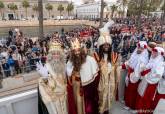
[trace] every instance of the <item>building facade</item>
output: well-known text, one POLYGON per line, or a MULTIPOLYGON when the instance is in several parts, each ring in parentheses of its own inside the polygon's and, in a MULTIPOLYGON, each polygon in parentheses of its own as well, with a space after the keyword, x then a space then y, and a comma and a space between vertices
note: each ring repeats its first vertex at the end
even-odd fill
MULTIPOLYGON (((78 17, 76 18, 83 19, 95 19, 100 18, 101 6, 101 2, 91 2, 87 4, 83 4, 75 7, 75 11, 74 11, 76 16, 78 17)), ((121 9, 120 3, 112 2, 106 2, 106 7, 104 8, 103 17, 106 18, 110 18, 112 12, 111 10, 111 6, 114 5, 118 6, 118 9, 121 9)), ((118 15, 116 11, 114 14, 115 17, 118 17, 118 15)), ((125 14, 126 16, 126 11, 128 10, 125 10, 125 14)))
POLYGON ((75 15, 78 16, 76 17, 80 19, 84 19, 99 18, 100 16, 100 12, 101 4, 94 2, 96 3, 92 3, 84 4, 80 5, 75 8, 75 15))
MULTIPOLYGON (((3 13, 2 17, 0 17, 2 20, 2 18, 7 20, 20 19, 18 20, 25 19, 26 17, 26 11, 24 7, 22 5, 23 0, 0 0, 4 3, 5 7, 2 11, 3 13), (8 6, 10 4, 13 3, 17 5, 18 10, 14 11, 9 9, 8 6)), ((62 16, 67 16, 67 13, 66 8, 69 3, 67 0, 43 0, 43 9, 44 19, 55 19, 60 16, 60 12, 57 9, 60 3, 61 4, 62 4, 64 8, 64 11, 62 11, 62 16), (45 7, 47 3, 49 3, 53 6, 53 10, 51 11, 50 12, 50 16, 49 13, 46 9, 45 7)), ((38 11, 33 10, 34 5, 37 5, 38 4, 38 0, 28 0, 30 5, 29 9, 28 7, 27 9, 27 19, 38 19, 38 11)))

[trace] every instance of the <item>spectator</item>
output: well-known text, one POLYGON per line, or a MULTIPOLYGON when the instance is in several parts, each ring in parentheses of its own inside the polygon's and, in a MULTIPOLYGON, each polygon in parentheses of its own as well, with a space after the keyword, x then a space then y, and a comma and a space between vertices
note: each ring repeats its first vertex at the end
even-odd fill
POLYGON ((6 60, 5 56, 2 60, 2 66, 5 76, 8 77, 10 76, 10 67, 6 60))
POLYGON ((15 69, 17 73, 18 74, 22 72, 21 69, 23 63, 21 62, 23 62, 22 59, 21 55, 18 53, 18 49, 16 50, 15 50, 12 56, 15 64, 15 69))
POLYGON ((32 52, 36 52, 41 50, 37 47, 37 44, 34 44, 32 50, 32 52))
POLYGON ((13 32, 11 28, 9 31, 9 37, 13 37, 13 32))
POLYGON ((7 60, 8 66, 9 64, 10 71, 12 76, 14 76, 15 72, 14 73, 15 69, 15 62, 12 56, 12 54, 10 54, 7 60))
POLYGON ((8 56, 7 49, 5 46, 2 48, 1 56, 6 58, 7 60, 8 56))

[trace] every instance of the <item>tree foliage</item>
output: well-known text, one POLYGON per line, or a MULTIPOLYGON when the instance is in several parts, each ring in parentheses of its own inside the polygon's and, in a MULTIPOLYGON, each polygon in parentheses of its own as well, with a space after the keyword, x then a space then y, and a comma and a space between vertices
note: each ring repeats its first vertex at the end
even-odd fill
POLYGON ((49 3, 48 2, 45 6, 45 8, 49 13, 49 19, 50 17, 50 13, 53 9, 53 5, 52 5, 49 3))
POLYGON ((139 0, 131 0, 128 4, 128 14, 129 16, 133 15, 134 16, 138 15, 139 10, 141 9, 142 10, 142 14, 147 15, 148 17, 150 11, 151 12, 158 10, 157 9, 160 5, 162 1, 163 0, 144 0, 142 5, 140 1, 139 3, 139 0))
POLYGON ((74 7, 75 6, 71 3, 70 2, 67 6, 66 10, 68 13, 68 17, 70 13, 72 10, 73 12, 74 7))
POLYGON ((38 5, 36 4, 32 6, 33 11, 36 11, 37 13, 38 9, 38 5))
POLYGON ((26 12, 26 19, 27 17, 27 8, 31 7, 30 6, 29 2, 27 0, 23 0, 25 1, 22 1, 22 6, 25 8, 26 12))
POLYGON ((59 4, 58 8, 56 9, 61 12, 64 11, 64 8, 62 4, 59 4))
POLYGON ((4 8, 5 6, 3 2, 1 0, 0 2, 0 10, 4 8))
POLYGON ((115 11, 117 11, 118 7, 119 6, 113 5, 111 6, 111 10, 112 14, 111 12, 111 17, 113 17, 115 11))
POLYGON ((2 9, 6 7, 5 6, 3 2, 1 0, 0 2, 0 11, 2 19, 3 17, 2 9))
POLYGON ((62 4, 59 4, 59 5, 57 9, 60 13, 60 20, 61 18, 61 14, 63 10, 64 12, 64 8, 62 4))
POLYGON ((163 5, 161 8, 161 10, 165 11, 165 1, 163 5))
POLYGON ((53 10, 53 5, 52 5, 49 3, 48 2, 45 6, 45 8, 49 11, 53 10))
POLYGON ((17 9, 18 11, 18 8, 16 4, 12 3, 8 4, 8 7, 9 9, 14 11, 14 14, 17 9))
POLYGON ((25 8, 29 8, 30 6, 29 2, 26 0, 25 0, 22 2, 22 6, 25 8))

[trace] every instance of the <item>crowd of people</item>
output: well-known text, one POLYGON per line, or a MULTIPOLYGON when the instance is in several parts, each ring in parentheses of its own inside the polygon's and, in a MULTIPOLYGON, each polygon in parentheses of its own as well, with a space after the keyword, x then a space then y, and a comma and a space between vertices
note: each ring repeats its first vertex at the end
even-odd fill
MULTIPOLYGON (((56 38, 61 40, 63 43, 64 48, 68 49, 70 46, 70 42, 74 37, 78 37, 81 42, 81 44, 85 46, 89 49, 96 50, 97 52, 97 41, 99 37, 99 30, 98 28, 88 27, 83 27, 81 28, 77 28, 67 32, 62 29, 61 32, 55 32, 50 36, 41 41, 42 40, 38 40, 34 41, 33 39, 24 37, 23 32, 18 29, 19 28, 9 30, 9 36, 6 43, 5 44, 1 44, 0 49, 1 52, 0 57, 2 65, 1 69, 1 73, 5 72, 4 73, 6 77, 20 73, 25 71, 27 72, 35 69, 35 64, 38 59, 42 59, 44 63, 45 55, 47 54, 48 50, 48 44, 50 39, 56 37, 56 38)), ((164 40, 164 34, 165 34, 163 30, 161 31, 160 21, 156 19, 151 20, 143 19, 142 21, 142 25, 141 29, 137 29, 135 25, 135 20, 131 19, 116 19, 116 25, 112 27, 110 32, 112 39, 112 50, 121 54, 122 58, 127 59, 127 56, 134 51, 137 42, 142 40, 147 42, 152 41, 160 42, 164 40)))
POLYGON ((89 48, 91 47, 92 43, 88 41, 87 41, 85 37, 87 37, 90 35, 91 35, 93 40, 97 38, 99 34, 99 31, 96 29, 94 28, 82 27, 80 28, 74 28, 73 30, 65 32, 63 28, 62 28, 60 32, 56 32, 56 30, 52 35, 48 35, 43 39, 42 40, 34 38, 29 38, 24 36, 22 31, 17 28, 9 30, 9 35, 6 42, 1 43, 0 48, 1 71, 1 74, 3 74, 5 78, 6 77, 13 76, 22 73, 32 71, 36 69, 36 61, 37 63, 40 59, 42 62, 43 63, 45 63, 46 56, 48 52, 49 44, 51 39, 54 38, 60 40, 62 43, 63 41, 63 48, 67 49, 66 50, 70 47, 71 43, 73 37, 83 37, 81 41, 82 43, 82 45, 86 43, 89 48))
MULTIPOLYGON (((76 29, 67 33, 63 33, 59 38, 58 34, 50 39, 50 49, 46 66, 37 65, 41 67, 38 70, 45 78, 41 81, 40 86, 45 83, 44 87, 49 86, 43 90, 39 88, 42 101, 47 101, 42 99, 42 91, 56 91, 60 90, 61 94, 67 93, 67 98, 63 96, 62 100, 54 105, 58 110, 57 112, 62 114, 67 111, 70 114, 111 114, 110 108, 111 109, 114 102, 117 100, 125 105, 123 108, 133 113, 144 114, 152 114, 156 107, 159 103, 160 99, 165 99, 164 73, 165 71, 164 59, 165 51, 163 47, 164 35, 164 26, 159 30, 160 24, 156 20, 152 20, 152 23, 147 23, 150 21, 142 21, 142 25, 141 30, 137 28, 132 20, 126 20, 127 23, 119 21, 119 23, 115 23, 114 21, 110 21, 104 25, 102 29, 92 28, 76 29), (65 56, 67 60, 63 63, 63 59, 61 59, 63 49, 68 52, 65 56), (60 107, 59 103, 64 103, 66 107, 60 107), (62 68, 57 64, 62 64, 66 67, 62 68), (62 44, 63 47, 61 50, 58 46, 62 44), (56 44, 60 37, 61 42, 56 44), (53 79, 56 84, 52 86, 53 79), (47 69, 44 73, 43 68, 47 69), (52 88, 47 90, 48 87, 52 88), (61 89, 58 84, 62 87, 61 89)), ((40 110, 40 114, 44 113, 41 111, 49 111, 50 107, 47 109, 49 110, 40 110)), ((43 104, 40 109, 44 109, 43 104)))
POLYGON ((82 81, 80 85, 74 83, 76 87, 79 86, 75 91, 80 91, 80 94, 75 93, 71 94, 72 84, 69 84, 68 91, 70 99, 75 99, 76 106, 69 105, 69 110, 71 114, 84 114, 84 112, 91 114, 107 114, 112 105, 116 95, 118 100, 126 105, 125 109, 129 109, 132 113, 137 112, 140 114, 145 114, 143 112, 152 113, 161 98, 165 98, 164 89, 164 54, 165 50, 157 45, 163 45, 163 43, 165 36, 164 26, 161 26, 159 22, 155 19, 151 20, 142 20, 141 27, 140 29, 135 26, 134 20, 130 19, 123 20, 119 19, 115 23, 111 21, 105 24, 102 29, 84 26, 69 31, 65 31, 63 27, 60 32, 54 32, 51 36, 47 36, 43 39, 33 39, 24 37, 23 32, 17 28, 9 30, 9 35, 6 42, 0 45, 0 54, 1 68, 0 72, 3 76, 3 78, 36 70, 36 64, 41 61, 42 64, 45 64, 50 50, 49 47, 53 40, 59 41, 61 43, 65 53, 66 70, 69 77, 67 83, 73 83, 72 77, 75 77, 77 82, 82 81), (126 71, 128 75, 120 75, 116 67, 122 65, 122 69, 126 71), (81 98, 84 93, 85 101, 81 98), (79 50, 80 47, 86 50, 85 51, 79 50), (83 78, 84 75, 90 75, 86 78, 83 78), (77 110, 73 110, 73 107, 77 107, 77 110), (83 74, 89 71, 89 74, 83 74), (83 107, 86 110, 82 110, 82 105, 83 107), (119 62, 118 58, 122 58, 119 62), (76 77, 79 73, 80 77, 76 77), (84 106, 83 102, 87 102, 84 106), (73 97, 74 94, 77 98, 73 97), (91 55, 95 59, 91 58, 91 55), (81 67, 83 63, 84 67, 81 67), (81 72, 82 69, 85 72, 81 72), (71 71, 75 71, 72 74, 71 71), (97 102, 99 97, 99 103, 97 102), (75 112, 79 110, 79 113, 75 112), (83 92, 81 91, 83 87, 83 92), (92 63, 92 66, 89 64, 92 63))
POLYGON ((6 42, 5 43, 1 43, 0 50, 1 70, 1 74, 5 75, 3 76, 5 77, 14 76, 21 73, 28 72, 29 72, 36 69, 36 62, 40 60, 45 61, 45 56, 47 53, 48 48, 46 40, 41 41, 37 40, 33 41, 32 39, 24 37, 22 32, 18 29, 17 28, 9 31, 9 35, 6 42))

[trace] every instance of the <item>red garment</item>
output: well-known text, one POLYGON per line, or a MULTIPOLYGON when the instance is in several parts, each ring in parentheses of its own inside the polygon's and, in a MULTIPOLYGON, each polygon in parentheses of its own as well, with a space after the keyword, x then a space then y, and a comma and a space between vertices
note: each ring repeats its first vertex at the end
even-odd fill
POLYGON ((157 92, 154 100, 153 107, 154 108, 156 108, 157 104, 158 104, 160 99, 165 99, 165 94, 160 94, 157 92))
POLYGON ((141 72, 141 76, 145 76, 147 74, 152 70, 150 69, 146 69, 148 70, 145 70, 141 72))
POLYGON ((162 38, 165 38, 165 32, 163 35, 162 33, 162 38))
POLYGON ((98 87, 100 77, 98 76, 97 76, 94 82, 91 83, 86 86, 83 87, 84 93, 85 107, 85 113, 88 114, 99 114, 99 109, 98 111, 99 103, 98 105, 99 98, 97 89, 98 87))
MULTIPOLYGON (((125 101, 125 105, 131 108, 131 109, 135 109, 135 101, 134 101, 136 97, 137 93, 137 89, 139 82, 135 83, 131 83, 129 80, 129 83, 127 87, 125 87, 125 96, 124 97, 125 101)), ((128 70, 128 77, 130 77, 130 74, 134 72, 134 70, 133 69, 129 67, 128 70)))
POLYGON ((145 91, 144 95, 142 98, 139 94, 137 97, 136 102, 136 109, 138 112, 138 114, 152 114, 153 110, 154 112, 153 102, 154 104, 153 100, 157 86, 157 84, 148 84, 148 86, 145 91))
POLYGON ((137 95, 138 95, 137 89, 139 84, 139 82, 135 83, 131 83, 129 80, 129 83, 125 90, 125 105, 128 107, 132 109, 135 109, 137 95))
POLYGON ((122 64, 122 69, 126 69, 126 65, 124 64, 122 64))
POLYGON ((74 99, 73 88, 68 82, 67 87, 67 91, 68 95, 67 93, 68 97, 67 95, 68 99, 68 114, 77 114, 76 103, 75 105, 74 99))
MULTIPOLYGON (((98 112, 98 99, 99 101, 98 96, 98 92, 97 90, 99 82, 99 77, 100 79, 99 75, 98 75, 93 82, 85 86, 83 86, 83 92, 85 104, 85 114, 98 114, 99 110, 98 112)), ((77 114, 77 112, 75 103, 73 94, 73 90, 72 86, 68 84, 67 90, 68 92, 68 113, 71 114, 77 114)))

